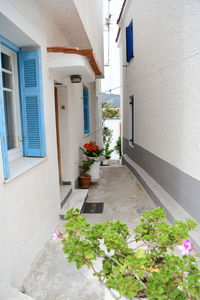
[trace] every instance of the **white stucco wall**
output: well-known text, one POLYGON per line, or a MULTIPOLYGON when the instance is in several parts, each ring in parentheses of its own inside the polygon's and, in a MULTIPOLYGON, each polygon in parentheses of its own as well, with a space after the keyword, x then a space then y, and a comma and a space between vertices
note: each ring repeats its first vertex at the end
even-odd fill
MULTIPOLYGON (((0 250, 1 259, 0 266, 0 275, 1 279, 7 280, 16 286, 21 282, 29 267, 32 260, 55 229, 55 225, 58 219, 59 199, 59 194, 58 173, 56 153, 55 114, 54 110, 53 81, 49 79, 46 64, 46 45, 54 41, 63 43, 64 39, 52 23, 52 26, 48 24, 48 19, 35 4, 35 1, 29 1, 29 7, 26 1, 1 1, 0 7, 2 12, 10 21, 14 21, 12 30, 16 24, 17 30, 21 30, 20 34, 13 32, 10 33, 14 38, 13 42, 17 42, 17 46, 26 46, 21 42, 24 40, 31 40, 29 45, 38 45, 41 47, 42 59, 42 69, 45 121, 46 135, 47 151, 48 157, 40 164, 17 177, 7 183, 3 182, 2 164, 1 162, 0 183, 0 208, 1 212, 0 225, 0 235, 1 239, 0 250)), ((1 28, 1 35, 4 30, 9 34, 9 28, 1 28)))
POLYGON ((129 138, 128 120, 129 118, 129 96, 134 94, 135 100, 135 129, 136 143, 154 154, 195 178, 200 180, 200 162, 199 158, 200 144, 199 126, 200 106, 199 97, 200 99, 200 47, 199 43, 200 37, 200 2, 196 0, 192 1, 185 0, 167 1, 129 0, 123 15, 120 26, 122 26, 121 34, 119 43, 123 54, 123 63, 128 67, 122 67, 123 77, 123 84, 124 112, 123 116, 125 125, 123 129, 123 133, 126 138, 129 138), (135 58, 127 65, 125 55, 125 28, 130 22, 133 18, 134 32, 134 40, 135 58))
MULTIPOLYGON (((49 45, 65 45, 69 43, 60 32, 54 23, 49 22, 50 18, 45 11, 40 9, 38 1, 30 0, 9 0, 0 2, 0 10, 6 19, 6 27, 0 27, 0 34, 6 33, 5 37, 8 38, 19 46, 37 46, 41 47, 42 59, 42 68, 45 122, 47 151, 47 158, 38 165, 4 184, 3 176, 1 154, 0 157, 0 209, 1 213, 0 224, 0 254, 1 258, 0 263, 0 277, 17 287, 23 279, 30 266, 31 262, 55 229, 58 218, 58 213, 60 202, 60 194, 57 157, 56 137, 55 114, 54 85, 54 79, 49 72, 47 64, 47 52, 46 47, 49 45)), ((89 84, 90 92, 92 96, 91 113, 91 128, 93 133, 86 138, 83 133, 82 89, 82 84, 72 85, 68 78, 67 89, 61 97, 61 102, 67 103, 67 107, 69 120, 67 120, 70 131, 62 138, 63 147, 68 147, 68 139, 70 147, 66 150, 71 154, 70 158, 71 164, 67 172, 66 179, 69 176, 72 181, 78 177, 79 154, 79 147, 86 140, 96 138, 96 114, 95 93, 94 84, 89 84)), ((63 114, 62 119, 66 118, 63 114)))
MULTIPOLYGON (((47 43, 47 45, 57 45, 64 46, 69 43, 59 30, 56 25, 53 21, 50 15, 48 15, 46 10, 42 9, 39 4, 39 1, 35 1, 31 0, 28 1, 24 0, 10 0, 6 1, 2 0, 0 4, 1 6, 1 10, 2 14, 6 16, 10 20, 29 36, 35 43, 42 44, 47 43), (51 20, 51 22, 48 21, 51 20)), ((13 35, 13 42, 17 44, 18 36, 13 35)), ((26 44, 25 46, 30 46, 26 44)), ((7 30, 6 28, 3 29, 7 30)))
POLYGON ((103 72, 104 59, 103 52, 103 0, 73 0, 76 6, 80 16, 81 20, 83 23, 91 44, 94 51, 94 53, 98 63, 101 70, 103 72))
MULTIPOLYGON (((97 118, 98 102, 96 101, 95 92, 96 91, 94 83, 88 83, 72 84, 68 81, 68 87, 67 106, 66 111, 68 126, 63 131, 65 131, 69 138, 65 144, 66 145, 62 144, 62 150, 65 154, 65 150, 68 146, 68 157, 67 159, 69 168, 67 172, 69 177, 68 181, 69 180, 74 184, 77 179, 79 175, 79 169, 81 154, 80 148, 87 142, 91 140, 94 141, 99 142, 98 139, 99 129, 97 125, 96 126, 97 118), (90 134, 84 135, 83 107, 83 85, 88 86, 89 94, 90 116, 90 134)), ((63 119, 63 124, 67 121, 63 119)), ((64 165, 63 169, 67 167, 64 165)))

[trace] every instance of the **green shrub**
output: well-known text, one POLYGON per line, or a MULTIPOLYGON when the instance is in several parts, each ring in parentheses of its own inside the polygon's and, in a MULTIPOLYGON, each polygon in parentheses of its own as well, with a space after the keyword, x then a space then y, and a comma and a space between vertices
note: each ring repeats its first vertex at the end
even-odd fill
POLYGON ((119 154, 120 159, 122 155, 121 148, 121 136, 118 137, 115 147, 114 146, 114 150, 119 154))
POLYGON ((78 210, 71 209, 66 214, 67 223, 65 225, 65 230, 63 234, 57 232, 56 235, 62 240, 63 246, 63 250, 66 255, 69 262, 75 262, 78 269, 85 265, 89 268, 92 268, 95 276, 109 288, 115 289, 122 296, 129 298, 137 297, 139 299, 147 297, 151 300, 173 300, 200 299, 200 273, 196 259, 195 254, 192 255, 192 245, 187 232, 191 230, 197 225, 194 221, 188 219, 184 222, 177 220, 173 226, 165 222, 166 215, 164 210, 160 208, 153 209, 155 210, 145 212, 141 217, 141 224, 135 228, 133 233, 130 232, 127 226, 119 221, 108 221, 101 223, 92 225, 88 224, 85 218, 80 215, 78 210), (102 259, 101 269, 96 270, 93 263, 99 258, 102 259), (182 256, 176 254, 175 249, 180 247, 183 252, 182 256), (129 246, 132 241, 135 243, 135 249, 129 246))

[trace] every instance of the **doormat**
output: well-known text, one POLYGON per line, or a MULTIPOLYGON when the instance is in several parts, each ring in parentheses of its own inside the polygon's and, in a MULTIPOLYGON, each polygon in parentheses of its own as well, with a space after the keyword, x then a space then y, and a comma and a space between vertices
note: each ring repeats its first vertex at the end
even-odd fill
POLYGON ((89 203, 86 202, 83 207, 81 213, 94 213, 99 214, 103 213, 104 203, 91 203, 87 202, 89 203))

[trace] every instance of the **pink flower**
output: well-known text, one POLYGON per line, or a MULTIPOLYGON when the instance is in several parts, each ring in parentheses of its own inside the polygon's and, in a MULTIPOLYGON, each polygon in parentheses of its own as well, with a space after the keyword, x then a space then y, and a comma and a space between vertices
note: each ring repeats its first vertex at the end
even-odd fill
POLYGON ((182 245, 180 247, 179 245, 179 249, 182 251, 182 255, 188 255, 189 253, 193 248, 193 246, 190 239, 185 239, 187 240, 184 240, 182 245))
POLYGON ((62 233, 59 231, 55 231, 53 235, 53 240, 55 240, 59 238, 62 238, 62 233))

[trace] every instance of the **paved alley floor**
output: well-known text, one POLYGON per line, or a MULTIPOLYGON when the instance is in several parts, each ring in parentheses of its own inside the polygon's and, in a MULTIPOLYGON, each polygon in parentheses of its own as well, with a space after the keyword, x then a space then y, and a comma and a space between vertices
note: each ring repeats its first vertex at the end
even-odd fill
MULTIPOLYGON (((104 300, 104 288, 86 267, 76 271, 75 264, 69 264, 61 250, 61 246, 59 241, 50 240, 46 245, 43 251, 39 254, 34 263, 28 276, 24 282, 25 292, 36 300, 104 300)), ((90 189, 87 202, 104 202, 104 209, 103 214, 83 214, 90 223, 119 219, 123 222, 128 224, 131 229, 138 225, 140 215, 146 210, 153 209, 155 205, 132 174, 125 166, 117 165, 112 165, 109 167, 103 167, 101 170, 102 174, 100 184, 93 184, 90 189)), ((57 227, 61 231, 65 221, 60 220, 57 227)))

